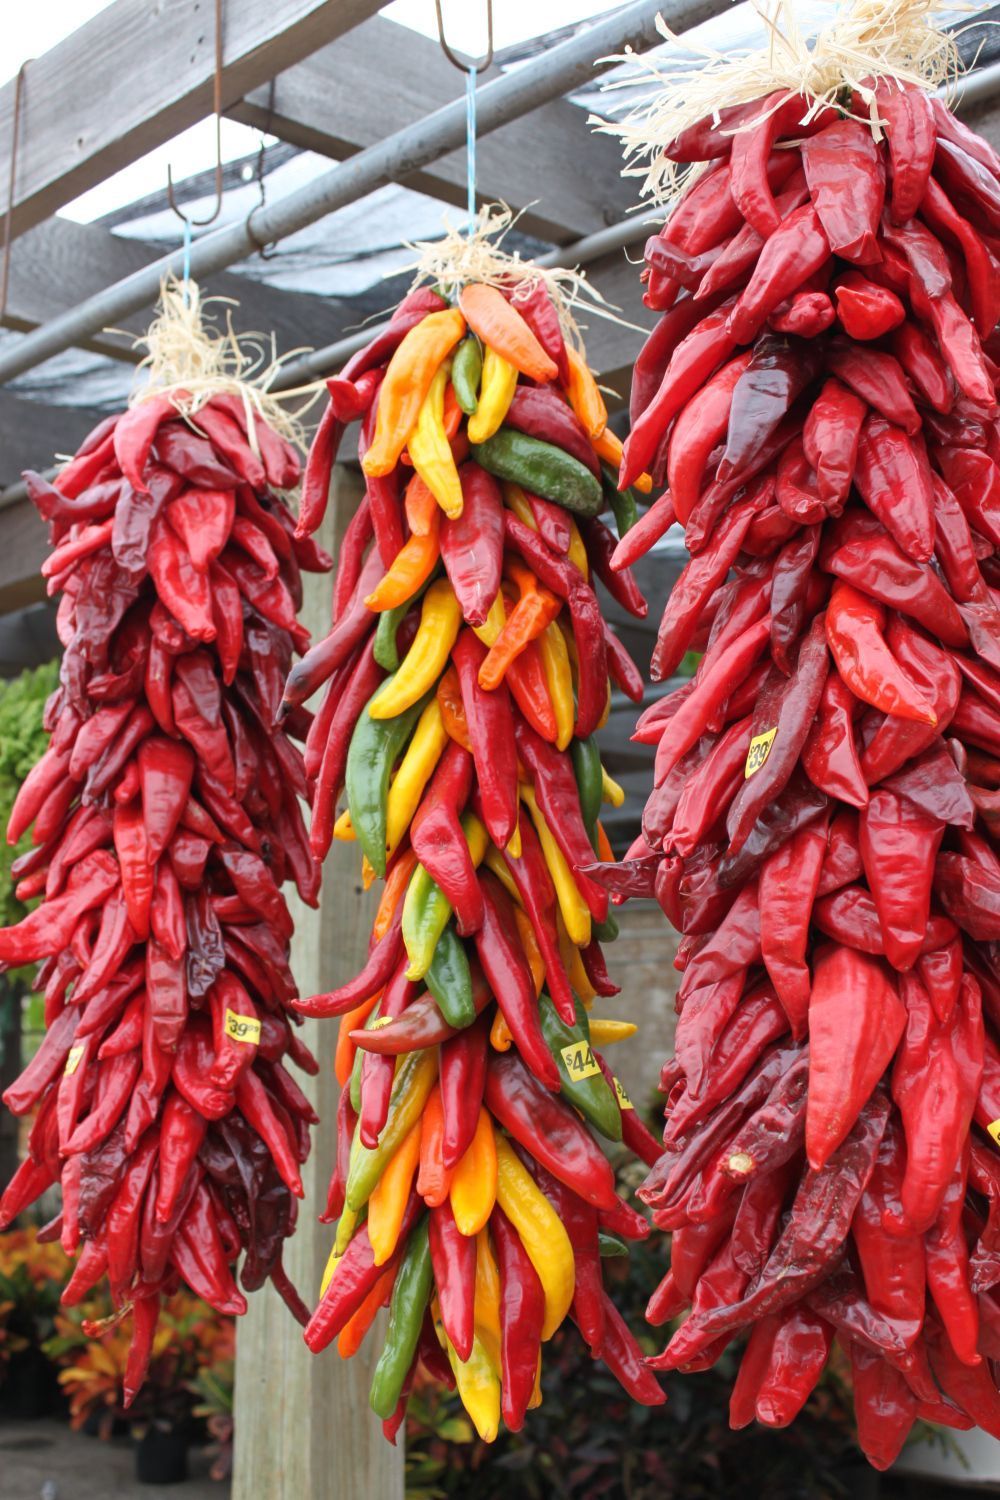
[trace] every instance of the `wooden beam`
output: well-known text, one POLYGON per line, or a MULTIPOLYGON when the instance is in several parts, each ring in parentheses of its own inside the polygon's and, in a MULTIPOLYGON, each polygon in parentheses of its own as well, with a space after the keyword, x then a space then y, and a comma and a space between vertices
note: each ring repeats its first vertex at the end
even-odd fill
MULTIPOLYGON (((293 144, 341 161, 461 95, 462 77, 446 59, 437 43, 379 16, 373 18, 275 78, 273 87, 262 87, 225 110, 230 117, 272 133, 293 144)), ((621 179, 621 151, 610 137, 592 134, 586 122, 586 110, 559 99, 509 123, 477 144, 477 183, 480 203, 501 200, 524 211, 520 227, 560 244, 620 219, 634 200, 635 188, 621 179)), ((462 207, 466 202, 465 150, 449 155, 404 179, 406 185, 462 207)), ((495 65, 483 76, 486 80, 500 75, 495 65)))
MULTIPOLYGON (((19 144, 14 199, 13 234, 22 233, 83 192, 211 113, 215 64, 214 10, 209 0, 115 0, 68 37, 25 67, 21 94, 19 144)), ((243 0, 224 6, 222 99, 228 105, 377 12, 382 0, 243 0)), ((0 161, 10 162, 15 86, 13 79, 0 90, 0 161)), ((7 171, 0 186, 0 215, 7 211, 7 171)))
MULTIPOLYGON (((85 225, 55 216, 27 232, 12 248, 8 305, 3 325, 24 332, 39 326, 114 282, 148 265, 162 254, 162 248, 111 233, 97 225, 85 225)), ((335 339, 342 328, 330 299, 271 287, 244 276, 219 271, 203 280, 203 293, 235 298, 234 323, 237 330, 256 330, 275 335, 278 353, 335 339)), ((134 362, 142 356, 133 346, 133 336, 143 333, 149 322, 148 309, 122 321, 123 334, 104 330, 81 345, 91 351, 134 362)))

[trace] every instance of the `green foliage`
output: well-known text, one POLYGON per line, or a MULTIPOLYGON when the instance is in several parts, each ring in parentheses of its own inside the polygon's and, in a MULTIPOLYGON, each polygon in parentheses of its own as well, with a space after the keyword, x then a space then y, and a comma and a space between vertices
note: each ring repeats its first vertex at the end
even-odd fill
MULTIPOLYGON (((58 683, 58 662, 52 662, 22 673, 18 677, 0 682, 0 833, 4 829, 20 785, 47 748, 48 737, 42 725, 46 700, 58 683)), ((30 843, 27 835, 20 845, 12 849, 0 837, 0 925, 10 925, 24 916, 25 908, 14 896, 10 867, 16 857, 30 843)))

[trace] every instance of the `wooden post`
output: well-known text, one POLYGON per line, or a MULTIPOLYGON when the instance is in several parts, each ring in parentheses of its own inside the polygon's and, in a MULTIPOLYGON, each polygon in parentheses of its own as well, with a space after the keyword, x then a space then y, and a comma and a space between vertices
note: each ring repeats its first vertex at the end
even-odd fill
MULTIPOLYGON (((251 1298, 247 1316, 239 1321, 236 1364, 234 1500, 337 1500, 356 1492, 380 1500, 403 1500, 402 1442, 396 1449, 387 1443, 367 1400, 370 1377, 381 1342, 375 1329, 351 1361, 342 1361, 333 1346, 317 1357, 307 1350, 299 1326, 269 1284, 251 1298)), ((355 973, 365 958, 374 902, 361 889, 357 846, 335 843, 325 865, 320 910, 314 912, 289 895, 295 925, 291 964, 302 994, 329 990, 355 973)), ((302 1172, 305 1191, 296 1234, 286 1248, 285 1266, 307 1304, 314 1305, 333 1236, 332 1227, 316 1223, 325 1201, 332 1158, 338 1090, 331 1067, 337 1023, 309 1020, 299 1033, 321 1061, 317 1079, 300 1078, 322 1121, 313 1133, 313 1151, 302 1172)), ((338 466, 334 475, 330 512, 316 540, 335 555, 346 525, 360 498, 360 480, 353 472, 338 466)), ((316 639, 329 627, 330 578, 306 575, 302 619, 316 639)))

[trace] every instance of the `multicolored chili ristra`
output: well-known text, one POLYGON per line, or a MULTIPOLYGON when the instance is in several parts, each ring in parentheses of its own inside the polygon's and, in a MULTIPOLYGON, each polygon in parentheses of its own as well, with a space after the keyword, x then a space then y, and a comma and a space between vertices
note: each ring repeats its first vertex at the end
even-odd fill
POLYGON ((480 1437, 494 1439, 501 1419, 514 1431, 537 1402, 541 1346, 571 1313, 628 1392, 650 1405, 665 1399, 632 1334, 608 1307, 600 1276, 601 1215, 625 1216, 609 1162, 589 1130, 649 1157, 657 1150, 593 1049, 634 1029, 588 1016, 594 997, 614 995, 597 936, 613 937, 606 894, 581 868, 609 846, 599 821, 602 802, 623 797, 605 773, 592 735, 608 712, 610 671, 634 693, 639 677, 616 641, 610 651, 592 576, 604 578, 624 606, 640 617, 647 607, 632 579, 609 568, 616 537, 595 516, 609 506, 619 526, 630 507, 602 472, 601 458, 618 451, 606 434, 607 409, 582 356, 568 346, 544 282, 527 279, 505 288, 466 284, 451 309, 435 305, 374 359, 375 382, 333 382, 341 409, 364 407, 361 463, 369 486, 359 514, 381 515, 382 535, 399 532, 398 551, 386 556, 375 530, 359 523, 341 556, 334 627, 290 674, 283 703, 290 712, 326 683, 306 761, 314 795, 311 847, 320 858, 337 836, 360 844, 365 880, 386 879, 365 970, 340 990, 294 1002, 303 1014, 342 1017, 336 1064, 346 1100, 338 1115, 337 1163, 325 1216, 339 1220, 333 1253, 305 1339, 311 1348, 355 1349, 375 1303, 389 1301, 389 1328, 371 1386, 371 1405, 393 1439, 417 1368, 455 1385, 480 1437))
POLYGON ((294 1226, 314 1112, 288 1065, 316 1073, 319 1065, 295 1035, 289 950, 292 921, 281 887, 290 878, 305 902, 316 905, 320 876, 299 807, 308 779, 299 747, 311 724, 300 711, 275 728, 284 675, 309 638, 296 621, 301 570, 326 571, 332 562, 297 526, 283 492, 298 485, 300 466, 294 449, 256 414, 254 400, 221 393, 193 403, 182 390, 163 390, 103 423, 50 484, 29 473, 28 487, 49 527, 52 550, 44 571, 59 600, 62 677, 45 710, 51 746, 20 788, 7 838, 31 840, 12 866, 19 893, 43 898, 23 923, 0 931, 0 966, 40 963, 36 984, 44 999, 46 1034, 35 1056, 3 1097, 14 1114, 34 1115, 28 1158, 0 1197, 0 1227, 58 1182, 62 1209, 46 1232, 79 1258, 63 1301, 76 1302, 107 1274, 117 1319, 132 1318, 132 1340, 122 1397, 129 1406, 144 1382, 163 1298, 183 1282, 220 1312, 243 1313, 245 1294, 271 1279, 297 1319, 309 1316, 282 1268, 282 1245, 294 1226))
POLYGON ((1000 417, 998 413, 1000 157, 921 88, 882 77, 858 90, 845 114, 781 91, 695 123, 664 150, 675 161, 706 163, 646 249, 645 302, 661 316, 636 364, 621 480, 647 465, 668 486, 615 551, 611 568, 634 562, 678 519, 692 555, 667 601, 652 662, 653 676, 672 676, 688 650, 701 657, 693 678, 644 711, 635 739, 656 747, 654 782, 639 837, 619 867, 594 862, 585 872, 614 895, 654 895, 680 934, 676 1046, 662 1073, 667 1147, 639 1194, 672 1237, 670 1268, 647 1309, 655 1325, 689 1311, 653 1368, 704 1369, 735 1336, 748 1335, 731 1400, 731 1424, 787 1425, 815 1389, 835 1338, 850 1354, 860 1446, 879 1469, 892 1464, 916 1419, 1000 1433, 1000 1398, 992 1372, 1000 1355, 1000 970, 1000 417))

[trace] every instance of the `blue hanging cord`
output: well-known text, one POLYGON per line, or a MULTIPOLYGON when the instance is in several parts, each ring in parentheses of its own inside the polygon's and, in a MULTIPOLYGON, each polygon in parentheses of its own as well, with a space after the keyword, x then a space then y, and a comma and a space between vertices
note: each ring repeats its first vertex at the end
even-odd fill
POLYGON ((467 207, 469 216, 467 234, 470 240, 474 234, 477 217, 476 192, 476 94, 478 70, 471 66, 466 72, 467 160, 467 207))

